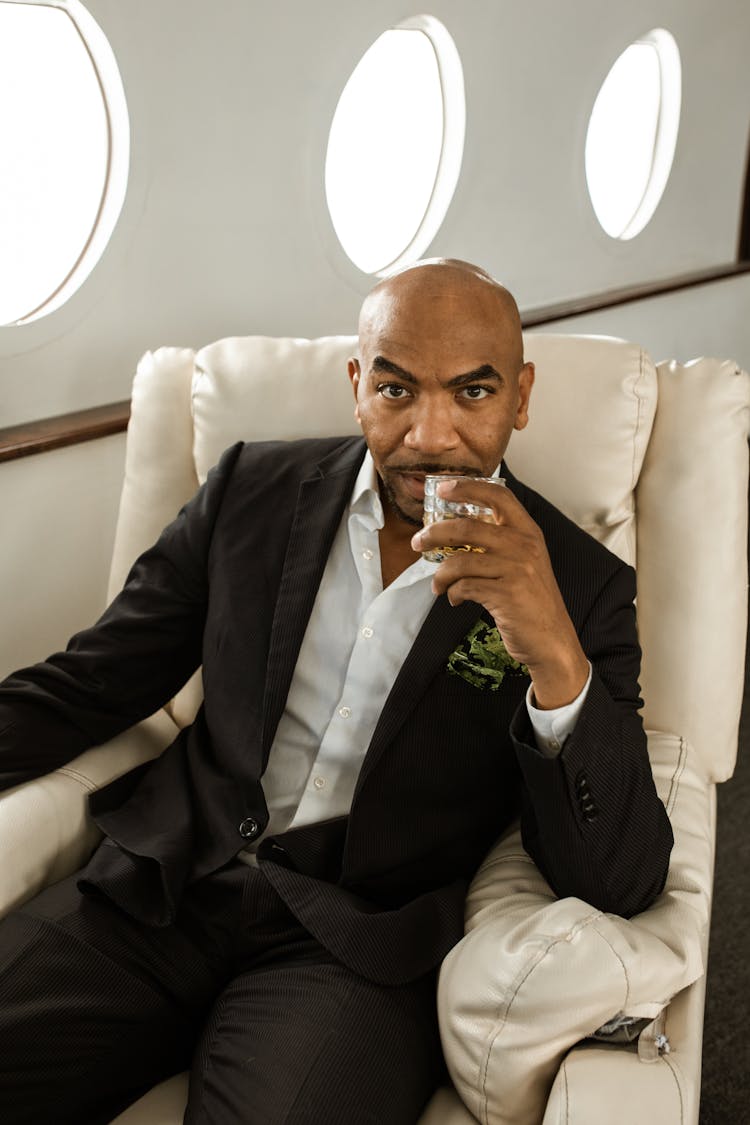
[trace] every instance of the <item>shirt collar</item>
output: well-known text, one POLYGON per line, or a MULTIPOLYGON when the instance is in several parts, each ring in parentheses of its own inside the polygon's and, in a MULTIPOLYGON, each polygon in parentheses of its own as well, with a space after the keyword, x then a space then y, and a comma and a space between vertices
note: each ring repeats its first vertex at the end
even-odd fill
MULTIPOLYGON (((384 525, 384 513, 379 491, 379 478, 372 457, 368 450, 356 479, 351 495, 347 518, 350 543, 364 542, 360 536, 365 535, 370 543, 369 535, 382 529, 384 525)), ((431 581, 435 568, 435 564, 417 556, 412 564, 391 583, 393 589, 412 585, 420 581, 431 581)))
POLYGON ((358 515, 369 518, 374 521, 374 525, 378 530, 384 526, 384 514, 379 492, 377 472, 370 452, 367 450, 353 487, 349 507, 349 515, 358 515))

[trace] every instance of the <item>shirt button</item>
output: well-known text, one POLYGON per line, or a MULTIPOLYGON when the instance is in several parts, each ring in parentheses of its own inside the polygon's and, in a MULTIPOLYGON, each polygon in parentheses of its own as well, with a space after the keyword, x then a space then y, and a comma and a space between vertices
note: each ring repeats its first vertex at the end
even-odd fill
POLYGON ((351 717, 351 710, 348 706, 343 706, 338 709, 339 716, 345 719, 351 717))
POLYGON ((551 740, 549 744, 551 750, 556 751, 560 751, 560 743, 556 740, 551 740))
POLYGON ((373 635, 373 631, 372 627, 364 626, 361 631, 363 637, 367 639, 371 638, 373 635))
POLYGON ((245 839, 253 839, 259 834, 260 826, 257 820, 252 817, 248 817, 241 822, 238 830, 241 837, 245 839))
POLYGON ((374 556, 374 552, 370 549, 366 549, 362 551, 362 558, 366 560, 366 561, 370 561, 374 556))
POLYGON ((321 777, 316 777, 313 782, 314 787, 319 790, 321 790, 325 787, 326 783, 325 778, 321 777))

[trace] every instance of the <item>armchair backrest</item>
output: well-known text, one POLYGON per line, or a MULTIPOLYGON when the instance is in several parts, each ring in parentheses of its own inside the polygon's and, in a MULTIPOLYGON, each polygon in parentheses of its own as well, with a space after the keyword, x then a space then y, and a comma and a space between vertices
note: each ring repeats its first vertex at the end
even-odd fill
MULTIPOLYGON (((750 378, 730 362, 710 360, 655 365, 639 346, 612 338, 526 334, 524 351, 537 368, 528 429, 513 436, 507 458, 513 471, 626 561, 637 565, 639 625, 644 652, 642 682, 646 726, 678 732, 694 744, 708 779, 720 780, 732 774, 743 682, 746 611, 747 459, 750 378)), ((198 351, 165 347, 143 357, 134 382, 125 476, 110 583, 111 596, 119 589, 132 562, 198 487, 225 447, 235 441, 357 433, 345 361, 357 351, 356 337, 340 336, 313 340, 254 337, 222 339, 198 351)), ((173 703, 172 713, 179 722, 190 721, 200 698, 197 681, 173 703)))

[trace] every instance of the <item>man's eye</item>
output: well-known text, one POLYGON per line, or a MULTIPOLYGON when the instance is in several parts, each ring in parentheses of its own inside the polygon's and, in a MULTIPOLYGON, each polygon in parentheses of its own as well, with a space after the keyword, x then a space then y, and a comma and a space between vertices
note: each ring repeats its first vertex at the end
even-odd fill
POLYGON ((464 387, 460 393, 466 398, 477 401, 483 399, 494 392, 487 387, 478 385, 464 387))
POLYGON ((408 394, 407 389, 400 384, 382 384, 377 389, 379 394, 386 399, 397 400, 405 398, 408 394))

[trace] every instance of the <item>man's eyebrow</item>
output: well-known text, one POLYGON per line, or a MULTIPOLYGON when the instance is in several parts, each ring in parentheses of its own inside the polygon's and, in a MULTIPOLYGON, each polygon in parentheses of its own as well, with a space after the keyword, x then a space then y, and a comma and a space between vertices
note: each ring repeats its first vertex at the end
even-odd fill
MULTIPOLYGON (((444 385, 448 388, 460 387, 487 380, 504 383, 504 378, 491 364, 485 364, 472 371, 452 377, 444 385)), ((379 355, 374 358, 372 365, 372 370, 393 375, 408 383, 417 384, 418 381, 415 376, 384 356, 379 355)))
POLYGON ((372 370, 378 372, 390 374, 396 376, 409 383, 416 384, 417 380, 415 376, 395 363, 380 355, 374 358, 372 365, 372 370))
POLYGON ((501 384, 505 382, 504 377, 491 364, 485 364, 470 372, 453 377, 446 384, 447 387, 453 387, 469 385, 479 381, 494 381, 501 384))

